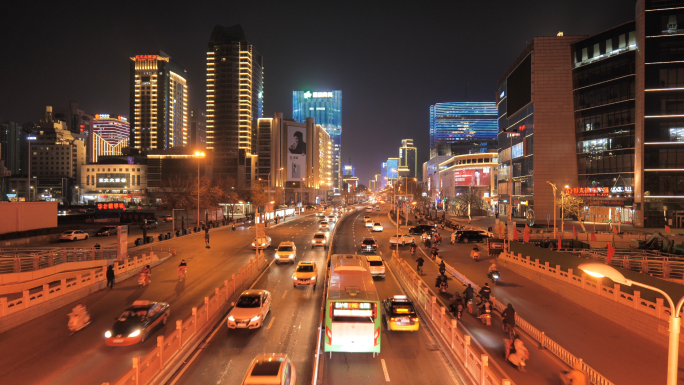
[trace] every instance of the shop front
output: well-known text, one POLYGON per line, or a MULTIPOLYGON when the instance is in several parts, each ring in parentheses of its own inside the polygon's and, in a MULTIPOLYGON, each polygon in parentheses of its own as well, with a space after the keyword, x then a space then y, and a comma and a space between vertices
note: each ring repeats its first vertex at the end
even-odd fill
POLYGON ((87 204, 93 204, 109 202, 123 202, 128 205, 132 204, 139 205, 146 202, 147 198, 147 191, 143 190, 103 189, 104 190, 88 191, 82 192, 81 200, 87 204))
POLYGON ((608 225, 612 223, 629 224, 634 224, 633 193, 633 187, 615 186, 613 187, 577 187, 565 189, 564 194, 567 196, 573 196, 581 198, 584 202, 583 209, 581 210, 584 220, 598 224, 604 224, 608 225))

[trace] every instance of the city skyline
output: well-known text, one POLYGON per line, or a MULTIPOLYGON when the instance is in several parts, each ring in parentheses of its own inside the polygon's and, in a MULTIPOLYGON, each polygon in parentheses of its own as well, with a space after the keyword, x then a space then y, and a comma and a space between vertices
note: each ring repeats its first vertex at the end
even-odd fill
MULTIPOLYGON (((554 36, 559 30, 569 34, 595 34, 633 18, 633 6, 619 1, 606 1, 599 4, 587 1, 558 4, 537 4, 534 16, 513 4, 498 1, 493 7, 511 16, 497 28, 483 28, 480 21, 470 20, 467 14, 487 14, 492 4, 438 5, 428 8, 407 5, 388 9, 380 3, 368 5, 365 14, 358 14, 352 5, 344 5, 335 10, 327 22, 331 35, 313 34, 308 27, 287 28, 289 14, 313 20, 330 11, 326 6, 280 5, 265 8, 254 4, 213 4, 141 23, 111 19, 87 20, 57 11, 57 6, 48 4, 37 13, 18 3, 10 6, 16 17, 9 21, 8 28, 25 31, 18 35, 5 35, 2 39, 8 57, 23 57, 21 61, 8 61, 0 78, 7 91, 0 96, 0 120, 19 122, 38 121, 44 105, 64 105, 70 100, 79 100, 82 110, 94 113, 102 111, 129 116, 126 62, 131 57, 154 48, 167 52, 188 70, 189 105, 205 106, 206 41, 215 25, 242 25, 251 41, 265 58, 264 117, 279 111, 291 112, 292 90, 345 89, 345 133, 342 143, 344 157, 350 156, 360 164, 377 165, 395 152, 395 142, 404 137, 414 137, 420 164, 428 159, 429 134, 425 110, 433 103, 462 99, 468 82, 468 97, 491 101, 496 90, 497 79, 533 36, 554 36), (315 54, 324 60, 301 61, 282 41, 299 41, 315 48, 315 54), (52 51, 58 58, 47 72, 39 56, 52 51), (407 61, 397 61, 404 46, 421 46, 407 61), (424 69, 398 83, 402 73, 411 73, 411 68, 424 69), (439 61, 426 60, 427 53, 440 51, 439 61), (34 27, 27 30, 21 16, 24 12, 34 27), (474 29, 483 32, 477 39, 465 39, 474 29), (464 62, 462 55, 467 52, 479 52, 464 62), (409 20, 418 24, 410 32, 405 27, 409 20), (51 15, 62 14, 58 28, 53 28, 57 21, 51 15), (383 140, 388 132, 397 133, 393 140, 383 140), (30 77, 11 77, 11 73, 27 73, 30 77), (588 5, 596 11, 587 14, 581 10, 588 5), (478 49, 485 43, 495 49, 483 51, 478 49), (40 37, 47 34, 53 37, 49 43, 40 37), (446 45, 454 46, 448 52, 438 48, 446 45), (178 25, 193 25, 193 28, 178 28, 178 25), (392 127, 391 132, 374 128, 392 127), (98 31, 84 35, 83 30, 98 31), (378 99, 387 107, 379 108, 378 99), (83 53, 83 46, 93 47, 83 53), (25 51, 29 43, 34 49, 25 51), (372 14, 384 14, 378 19, 372 14)), ((360 180, 369 180, 378 170, 375 166, 358 170, 360 180)), ((81 10, 97 14, 104 12, 104 5, 86 4, 81 10)), ((137 5, 136 12, 154 12, 153 5, 137 5)), ((125 14, 129 8, 123 4, 120 13, 125 14)))

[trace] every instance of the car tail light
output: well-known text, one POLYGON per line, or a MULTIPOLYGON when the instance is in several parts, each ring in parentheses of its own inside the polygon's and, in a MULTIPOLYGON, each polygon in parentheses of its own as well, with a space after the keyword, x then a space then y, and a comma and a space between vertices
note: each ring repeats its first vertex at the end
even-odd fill
POLYGON ((415 318, 411 318, 412 321, 417 322, 419 321, 419 318, 417 317, 413 317, 415 318))
POLYGON ((390 322, 396 322, 397 319, 395 317, 391 317, 390 320, 390 322))

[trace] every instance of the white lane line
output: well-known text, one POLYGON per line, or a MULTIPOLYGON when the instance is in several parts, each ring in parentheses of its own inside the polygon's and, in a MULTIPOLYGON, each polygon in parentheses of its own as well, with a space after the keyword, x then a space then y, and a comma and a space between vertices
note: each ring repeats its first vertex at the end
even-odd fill
POLYGON ((390 382, 390 380, 388 372, 385 361, 384 359, 381 359, 381 363, 383 370, 386 382, 390 382))
POLYGON ((275 317, 272 316, 270 321, 267 327, 267 329, 271 329, 272 326, 274 322, 275 318, 275 317))
MULTIPOLYGON (((196 353, 193 356, 185 365, 178 375, 174 379, 169 385, 175 385, 177 381, 181 378, 184 372, 190 367, 192 363, 203 350, 204 349, 197 349, 196 353)), ((213 338, 217 332, 221 329, 220 324, 226 322, 229 315, 227 314, 225 318, 219 324, 212 333, 207 340, 205 345, 209 343, 213 338)), ((265 273, 267 271, 268 271, 275 261, 275 258, 259 276, 249 288, 251 290, 254 286, 261 278, 265 273)))
POLYGON ((286 297, 287 293, 287 292, 286 290, 283 294, 282 298, 280 299, 284 299, 286 297))

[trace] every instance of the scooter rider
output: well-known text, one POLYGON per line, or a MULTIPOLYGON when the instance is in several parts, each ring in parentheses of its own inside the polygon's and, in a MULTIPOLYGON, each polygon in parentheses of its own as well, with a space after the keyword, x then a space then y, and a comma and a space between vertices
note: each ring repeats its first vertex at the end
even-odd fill
POLYGON ((463 300, 459 293, 455 293, 455 294, 452 298, 451 302, 449 306, 450 311, 454 314, 460 319, 460 317, 464 308, 463 300))
POLYGON ((439 269, 440 275, 444 276, 445 275, 446 267, 445 262, 442 260, 439 266, 439 269))
POLYGON ((411 243, 410 248, 411 254, 414 255, 417 248, 416 244, 415 243, 411 243))
POLYGON ((493 261, 488 270, 488 275, 487 275, 491 280, 493 272, 498 272, 498 268, 495 262, 494 263, 493 261))
POLYGON ((573 365, 573 369, 568 372, 562 371, 561 373, 561 377, 563 384, 570 385, 589 385, 590 383, 586 373, 582 369, 580 361, 576 361, 573 365))
MULTIPOLYGON (((472 303, 474 295, 474 290, 471 285, 472 284, 468 283, 466 288, 464 292, 463 291, 465 303, 467 305, 470 303, 472 303)), ((471 312, 472 314, 472 309, 471 312)))
POLYGON ((482 301, 481 303, 485 301, 490 301, 491 289, 488 284, 489 283, 485 283, 485 284, 480 290, 478 293, 482 299, 482 301))
POLYGON ((422 256, 418 256, 420 257, 416 260, 417 264, 417 270, 422 276, 422 269, 424 262, 424 258, 423 260, 422 256))
POLYGON ((183 259, 180 263, 177 270, 178 270, 178 272, 179 278, 185 276, 187 271, 187 264, 185 260, 183 259))
POLYGON ((506 327, 515 327, 516 323, 515 318, 515 311, 511 303, 509 303, 506 309, 501 313, 503 320, 504 331, 505 329, 506 331, 506 327))
POLYGON ((472 258, 477 261, 480 258, 481 254, 477 246, 476 247, 475 245, 470 254, 471 258, 472 258))
POLYGON ((149 265, 147 265, 141 270, 140 274, 144 277, 145 283, 146 284, 152 283, 151 282, 151 269, 149 265))
POLYGON ((74 332, 79 330, 83 327, 90 322, 90 317, 84 305, 79 303, 73 308, 71 313, 69 313, 69 318, 68 327, 70 331, 74 332))

